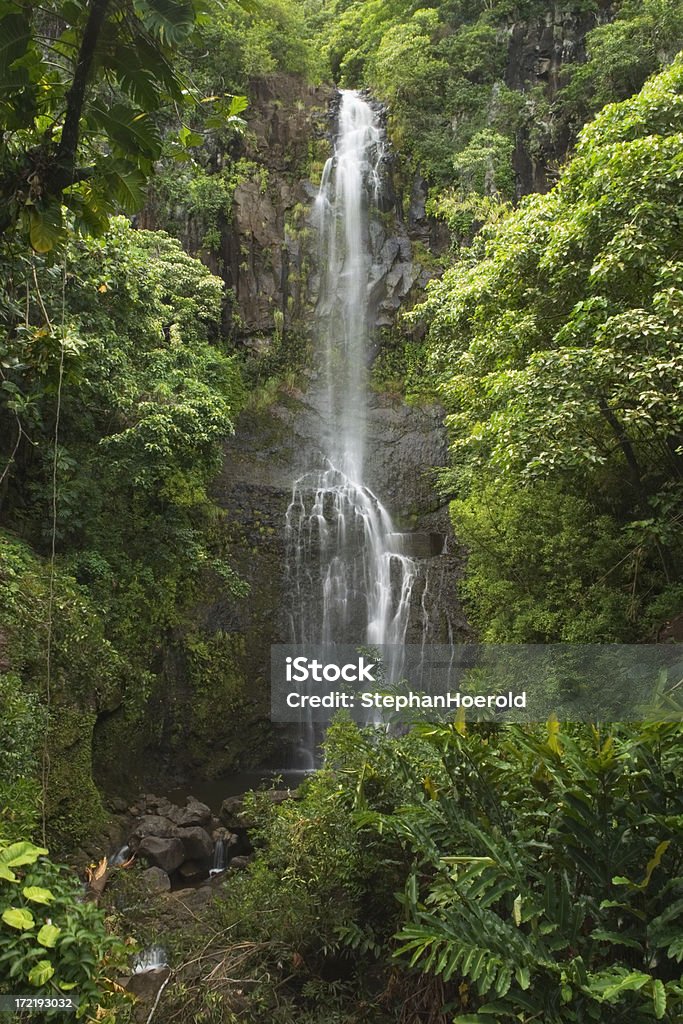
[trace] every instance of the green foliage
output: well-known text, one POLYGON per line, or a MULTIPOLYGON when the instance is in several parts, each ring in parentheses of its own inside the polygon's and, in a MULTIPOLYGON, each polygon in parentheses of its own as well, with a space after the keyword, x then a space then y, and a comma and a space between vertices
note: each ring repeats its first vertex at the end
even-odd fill
MULTIPOLYGON (((161 233, 135 232, 122 220, 105 239, 81 243, 72 250, 66 295, 69 332, 79 339, 78 352, 67 356, 68 383, 63 399, 57 525, 60 550, 67 551, 78 578, 87 584, 97 603, 112 613, 112 581, 116 591, 114 618, 141 639, 177 621, 177 609, 203 570, 227 571, 210 539, 219 530, 218 511, 207 495, 207 487, 220 463, 222 440, 232 431, 232 412, 242 399, 237 365, 212 344, 221 310, 222 283, 182 251, 179 244, 161 233)), ((18 334, 18 351, 34 357, 12 376, 22 394, 35 397, 40 421, 49 430, 53 361, 39 372, 30 340, 44 328, 31 331, 28 343, 18 334)), ((49 500, 48 467, 38 466, 20 484, 35 496, 32 506, 21 514, 22 521, 41 544, 40 524, 48 520, 46 504, 49 500)), ((45 300, 50 302, 51 277, 46 267, 45 300)))
MULTIPOLYGON (((68 256, 62 325, 57 329, 47 311, 62 305, 62 280, 49 261, 34 264, 36 274, 22 280, 23 262, 16 264, 12 282, 30 295, 26 319, 8 337, 1 418, 6 427, 4 519, 46 554, 51 547, 54 405, 62 351, 63 379, 57 468, 56 539, 60 588, 53 609, 53 706, 49 715, 53 749, 47 812, 59 843, 81 839, 102 813, 92 778, 92 734, 98 715, 124 705, 130 724, 139 720, 149 695, 159 641, 181 622, 186 610, 208 584, 236 594, 241 588, 225 558, 224 516, 207 494, 243 395, 237 365, 221 349, 218 336, 223 285, 167 235, 135 231, 121 219, 103 239, 74 242, 68 256)), ((43 709, 45 689, 47 618, 45 591, 47 570, 17 544, 18 568, 9 562, 2 621, 14 651, 8 667, 43 709)), ((21 709, 9 706, 7 730, 21 709)))
MULTIPOLYGON (((461 588, 473 623, 482 642, 518 642, 527 643, 568 642, 599 643, 629 636, 642 611, 638 602, 628 604, 624 597, 633 574, 635 556, 612 517, 598 513, 592 501, 567 492, 544 480, 522 488, 513 482, 493 481, 481 487, 473 487, 467 498, 453 503, 451 513, 455 534, 466 541, 469 551, 466 575, 461 588)), ((654 581, 640 579, 643 589, 654 581)))
POLYGON ((626 638, 626 623, 645 615, 647 602, 673 585, 683 557, 680 541, 680 436, 683 414, 678 387, 683 370, 680 324, 680 264, 681 90, 683 63, 679 60, 629 101, 607 107, 583 133, 575 156, 551 194, 526 199, 515 213, 499 209, 461 259, 432 286, 426 303, 411 316, 428 318, 430 363, 448 412, 453 469, 443 479, 464 501, 453 510, 463 541, 472 549, 474 573, 481 588, 467 584, 477 622, 491 625, 496 637, 626 638), (558 519, 557 537, 537 546, 532 559, 521 548, 549 534, 553 517, 558 519), (540 599, 538 624, 529 619, 529 603, 540 599), (546 591, 528 583, 531 562, 546 591), (494 610, 503 592, 509 602, 500 619, 494 610), (567 583, 564 601, 550 579, 567 583))
POLYGON ((215 1006, 250 1021, 311 1022, 422 1020, 596 1022, 678 1020, 683 1002, 681 929, 683 909, 680 844, 682 760, 679 725, 661 724, 603 729, 586 725, 561 727, 556 720, 537 728, 423 724, 399 739, 361 731, 340 716, 327 735, 324 767, 304 784, 295 799, 276 805, 267 793, 253 795, 249 808, 258 852, 248 871, 230 877, 209 918, 214 938, 193 937, 202 947, 198 958, 187 947, 179 954, 201 971, 201 979, 180 973, 166 1010, 181 1020, 209 1019, 215 1006), (225 979, 240 978, 239 993, 225 979))
POLYGON ((571 68, 568 83, 560 94, 557 104, 558 124, 568 124, 575 134, 585 121, 607 103, 626 99, 638 91, 649 76, 666 66, 683 46, 683 11, 678 0, 623 0, 617 5, 614 20, 593 29, 588 35, 586 42, 588 57, 587 63, 571 68))
POLYGON ((9 840, 36 833, 41 800, 40 781, 44 757, 49 783, 45 807, 51 839, 62 849, 82 840, 104 820, 100 797, 92 782, 92 731, 96 714, 113 706, 120 698, 124 668, 131 669, 104 636, 104 626, 86 592, 60 568, 51 581, 49 568, 24 544, 4 532, 0 536, 0 620, 2 624, 3 662, 0 666, 0 728, 4 753, 0 770, 0 838, 9 840), (52 592, 51 699, 47 707, 47 662, 46 649, 51 588, 52 592))
POLYGON ((9 1, 0 9, 0 35, 6 42, 0 54, 0 121, 4 142, 0 162, 0 185, 5 203, 0 228, 4 232, 19 230, 37 252, 47 252, 64 240, 67 222, 85 233, 102 233, 108 225, 108 215, 115 210, 135 213, 143 205, 144 187, 161 152, 160 110, 174 106, 176 110, 200 99, 176 71, 171 62, 177 47, 188 42, 205 11, 200 0, 167 0, 163 2, 120 0, 114 3, 51 2, 38 8, 9 1))
POLYGON ((485 129, 475 135, 469 144, 453 159, 453 168, 461 190, 466 193, 473 192, 480 195, 494 195, 509 199, 515 198, 515 182, 512 161, 513 141, 490 129, 485 129))
POLYGON ((516 3, 474 0, 423 5, 397 0, 388 4, 377 0, 339 0, 331 5, 307 4, 307 18, 312 30, 317 33, 333 78, 346 87, 368 87, 388 104, 390 133, 403 155, 427 177, 436 191, 453 185, 453 166, 460 199, 497 192, 514 199, 518 187, 513 168, 513 150, 528 160, 542 167, 561 159, 585 122, 606 103, 625 99, 641 88, 648 76, 666 66, 683 45, 683 24, 679 0, 621 0, 607 22, 599 5, 591 0, 576 0, 563 8, 581 25, 596 25, 587 35, 587 61, 564 63, 558 89, 533 78, 523 66, 512 69, 525 78, 523 91, 516 91, 505 85, 510 64, 510 24, 543 33, 548 5, 536 1, 516 3))
POLYGON ((683 1005, 681 932, 683 904, 680 871, 680 808, 674 794, 681 767, 679 726, 656 725, 608 731, 585 727, 563 730, 549 722, 547 738, 519 729, 508 730, 495 745, 479 734, 463 735, 447 727, 429 728, 432 741, 439 746, 450 785, 435 789, 434 799, 400 811, 388 824, 416 853, 416 862, 406 882, 404 904, 408 918, 397 954, 447 982, 458 979, 464 1014, 455 1021, 517 1021, 522 1014, 552 1022, 650 1020, 676 1021, 683 1005))
MULTIPOLYGON (((115 988, 112 975, 126 967, 126 946, 110 934, 103 914, 93 903, 85 902, 78 881, 68 872, 47 859, 47 850, 24 841, 7 845, 0 842, 0 992, 55 998, 66 994, 76 1001, 76 1020, 90 1014, 88 1018, 114 1022, 118 1011, 126 1002, 115 988)), ((65 1015, 61 1009, 41 1012, 40 1020, 61 1020, 65 1015)))

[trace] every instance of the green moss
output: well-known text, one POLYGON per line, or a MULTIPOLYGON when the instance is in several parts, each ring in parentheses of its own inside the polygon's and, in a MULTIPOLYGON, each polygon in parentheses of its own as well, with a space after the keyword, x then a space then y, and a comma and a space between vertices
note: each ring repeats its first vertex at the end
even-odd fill
POLYGON ((104 637, 102 622, 84 592, 60 565, 56 567, 53 584, 53 599, 50 603, 50 566, 19 540, 6 533, 0 535, 0 635, 2 639, 0 694, 4 683, 15 702, 4 701, 0 713, 0 735, 6 727, 13 744, 6 754, 11 777, 0 767, 0 802, 14 803, 12 831, 22 828, 35 834, 43 765, 47 766, 45 807, 50 846, 60 851, 83 840, 103 823, 101 799, 92 778, 92 736, 98 712, 115 706, 119 698, 123 660, 104 637), (50 618, 52 622, 50 670, 48 681, 47 642, 50 618), (26 783, 17 790, 16 776, 21 772, 26 783))
POLYGON ((104 825, 106 818, 99 792, 93 780, 93 731, 97 716, 94 711, 71 706, 56 708, 51 717, 50 740, 50 764, 48 778, 48 797, 46 809, 52 841, 51 848, 57 851, 67 851, 104 825))

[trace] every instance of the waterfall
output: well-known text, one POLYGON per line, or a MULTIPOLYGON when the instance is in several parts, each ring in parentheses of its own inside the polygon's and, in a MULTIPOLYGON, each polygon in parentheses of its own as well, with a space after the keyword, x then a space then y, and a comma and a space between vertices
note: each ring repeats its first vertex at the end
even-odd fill
POLYGON ((158 945, 152 945, 136 955, 133 961, 132 970, 133 974, 140 974, 160 970, 168 966, 168 958, 165 949, 158 945))
MULTIPOLYGON (((322 426, 317 464, 295 481, 286 517, 286 571, 289 594, 291 643, 404 644, 408 622, 411 594, 417 571, 416 561, 402 552, 402 535, 395 530, 389 512, 364 481, 368 408, 367 376, 370 353, 369 293, 373 282, 369 240, 370 219, 380 196, 380 165, 384 150, 384 137, 375 111, 357 92, 342 90, 336 150, 325 166, 314 210, 314 222, 318 232, 321 275, 320 292, 316 310, 315 333, 323 385, 318 404, 322 426)), ((312 754, 313 731, 303 723, 303 745, 312 754)), ((389 668, 389 676, 400 672, 400 657, 389 668)))
POLYGON ((211 876, 224 872, 227 867, 228 844, 225 838, 218 838, 214 844, 214 848, 211 867, 208 874, 211 876))

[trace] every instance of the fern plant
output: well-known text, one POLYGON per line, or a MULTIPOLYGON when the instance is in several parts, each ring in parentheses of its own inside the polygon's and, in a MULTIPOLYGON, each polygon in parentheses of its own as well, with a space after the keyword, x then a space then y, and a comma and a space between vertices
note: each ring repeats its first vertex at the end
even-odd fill
POLYGON ((680 727, 669 724, 651 724, 638 729, 577 727, 562 732, 551 722, 545 737, 517 728, 495 745, 482 733, 464 734, 447 727, 429 728, 431 739, 440 746, 446 786, 431 788, 431 797, 382 820, 413 851, 414 864, 401 897, 406 915, 396 956, 422 971, 457 984, 455 1024, 542 1020, 546 1024, 676 1021, 683 1010, 683 879, 681 869, 680 727))

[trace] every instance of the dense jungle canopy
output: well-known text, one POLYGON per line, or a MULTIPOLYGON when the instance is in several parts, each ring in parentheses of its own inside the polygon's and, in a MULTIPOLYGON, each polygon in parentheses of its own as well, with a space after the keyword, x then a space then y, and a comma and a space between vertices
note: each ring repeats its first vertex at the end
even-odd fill
MULTIPOLYGON (((323 767, 282 804, 259 792, 246 800, 252 861, 228 876, 201 910, 180 918, 144 889, 140 864, 114 875, 101 901, 83 900, 79 870, 105 848, 122 781, 136 758, 170 760, 181 745, 199 776, 261 766, 274 741, 266 713, 238 669, 246 641, 237 629, 211 627, 206 609, 218 598, 229 611, 258 602, 247 568, 272 525, 247 538, 218 486, 232 440, 277 404, 292 408, 312 372, 310 331, 291 303, 273 304, 272 330, 248 337, 238 280, 253 268, 234 227, 239 189, 264 203, 277 177, 288 235, 310 241, 309 207, 290 198, 304 181, 312 203, 331 144, 335 87, 361 90, 380 104, 390 148, 393 202, 381 215, 409 228, 418 196, 426 229, 410 240, 419 283, 378 336, 370 388, 397 404, 437 409, 448 439, 444 465, 424 465, 448 510, 461 565, 456 583, 471 640, 516 644, 655 644, 683 638, 683 3, 679 0, 388 0, 45 0, 0 2, 0 994, 73 995, 83 1020, 349 1024, 607 1024, 681 1021, 683 1013, 683 767, 678 680, 667 679, 669 720, 620 723, 427 724, 394 738, 339 718, 327 734, 323 767), (135 1005, 123 986, 133 952, 163 938, 173 968, 158 1003, 135 1005), (284 139, 278 154, 262 142, 264 100, 284 139), (192 703, 193 728, 179 737, 175 708, 192 703), (326 99, 317 122, 306 104, 326 99), (286 126, 302 121, 304 144, 286 126)), ((302 260, 297 288, 317 272, 302 260)), ((29 1019, 61 1020, 62 1010, 45 1010, 29 1019)))

